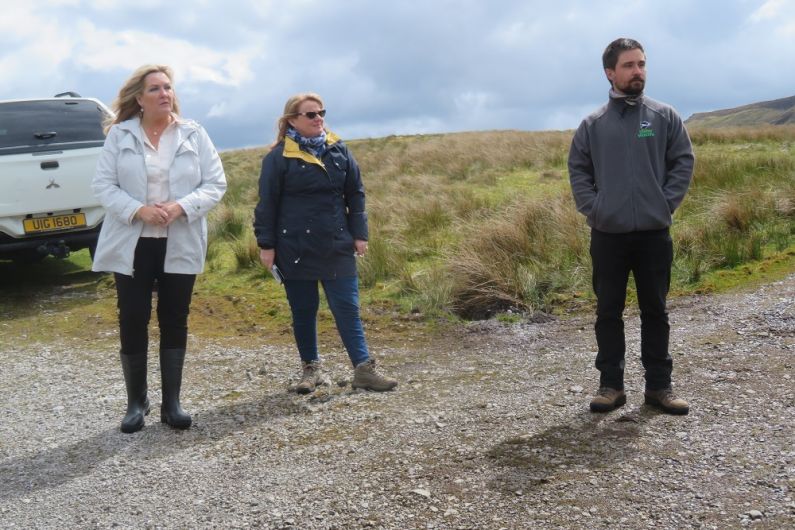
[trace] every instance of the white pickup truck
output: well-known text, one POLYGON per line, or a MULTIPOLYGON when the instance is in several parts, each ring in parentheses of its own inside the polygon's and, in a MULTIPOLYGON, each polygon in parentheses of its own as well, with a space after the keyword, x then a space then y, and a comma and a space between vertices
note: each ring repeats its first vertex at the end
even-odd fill
POLYGON ((11 259, 24 262, 35 262, 47 256, 66 257, 72 251, 88 248, 92 254, 105 213, 91 189, 97 159, 105 139, 102 123, 112 112, 99 101, 69 92, 52 98, 0 101, 0 259, 11 259))

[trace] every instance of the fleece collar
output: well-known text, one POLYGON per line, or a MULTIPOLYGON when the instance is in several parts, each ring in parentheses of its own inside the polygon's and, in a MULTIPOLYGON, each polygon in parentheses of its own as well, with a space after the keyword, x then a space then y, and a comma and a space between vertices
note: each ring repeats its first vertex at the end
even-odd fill
POLYGON ((619 91, 611 87, 609 94, 610 99, 616 101, 622 101, 630 106, 635 106, 642 101, 643 97, 643 93, 635 95, 629 95, 619 91))

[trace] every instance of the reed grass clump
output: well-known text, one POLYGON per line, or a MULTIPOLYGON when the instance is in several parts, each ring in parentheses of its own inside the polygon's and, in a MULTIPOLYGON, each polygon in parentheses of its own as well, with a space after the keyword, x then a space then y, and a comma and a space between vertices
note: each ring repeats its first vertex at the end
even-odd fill
POLYGON ((261 263, 259 257, 260 251, 255 238, 252 232, 248 232, 240 237, 232 239, 229 244, 234 260, 237 271, 261 267, 261 263))
POLYGON ((253 210, 242 206, 234 205, 230 201, 220 203, 211 213, 210 211, 208 226, 208 236, 211 240, 216 239, 222 240, 239 238, 252 230, 253 214, 253 210))
POLYGON ((587 258, 587 235, 570 198, 562 192, 558 196, 543 198, 523 198, 506 208, 498 217, 489 219, 488 224, 472 223, 469 229, 474 237, 461 242, 451 253, 447 261, 449 272, 452 278, 452 310, 467 318, 479 318, 510 308, 532 311, 547 309, 550 295, 581 283, 582 265, 587 258))
MULTIPOLYGON (((370 227, 369 254, 358 262, 361 285, 369 294, 430 315, 456 315, 466 318, 482 318, 512 307, 524 311, 550 311, 574 294, 590 296, 589 227, 575 210, 569 186, 566 163, 572 132, 491 131, 487 132, 385 138, 347 142, 359 163, 366 188, 370 227)), ((787 127, 692 130, 697 166, 689 193, 677 211, 672 231, 675 248, 673 288, 695 286, 712 271, 740 266, 792 248, 795 235, 795 128, 787 127)), ((259 266, 259 254, 251 227, 261 160, 265 148, 222 153, 230 188, 222 204, 210 216, 210 269, 244 271, 259 266)))

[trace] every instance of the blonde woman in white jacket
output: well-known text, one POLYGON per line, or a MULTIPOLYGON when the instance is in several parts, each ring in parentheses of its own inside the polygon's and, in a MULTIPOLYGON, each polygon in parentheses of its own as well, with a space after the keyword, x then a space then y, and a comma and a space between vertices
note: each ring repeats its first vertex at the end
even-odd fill
POLYGON ((126 415, 121 424, 121 432, 130 433, 140 430, 150 409, 147 391, 148 325, 151 313, 153 288, 157 288, 157 315, 160 332, 160 363, 162 379, 161 421, 176 428, 185 429, 191 426, 191 417, 181 407, 179 399, 187 338, 187 321, 195 276, 203 271, 207 245, 206 215, 221 199, 226 189, 226 179, 219 156, 205 130, 197 123, 180 117, 177 99, 172 85, 173 73, 168 66, 146 65, 137 69, 122 87, 113 106, 116 116, 110 125, 93 182, 93 189, 106 211, 93 262, 93 271, 114 272, 118 301, 121 350, 120 354, 128 400, 126 415))

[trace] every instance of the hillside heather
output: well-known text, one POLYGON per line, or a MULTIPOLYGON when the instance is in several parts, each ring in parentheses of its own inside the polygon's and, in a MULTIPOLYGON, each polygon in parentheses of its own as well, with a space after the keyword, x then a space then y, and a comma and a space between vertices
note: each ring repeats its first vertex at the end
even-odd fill
MULTIPOLYGON (((370 252, 359 264, 365 295, 398 305, 408 312, 478 318, 506 312, 552 312, 590 299, 589 229, 575 209, 569 190, 566 163, 572 131, 537 132, 499 131, 396 137, 348 141, 361 167, 367 191, 371 231, 370 252)), ((672 232, 676 250, 673 284, 674 291, 699 291, 713 288, 714 271, 735 269, 761 260, 792 259, 795 227, 795 126, 691 130, 697 159, 694 182, 676 217, 672 232)), ((260 164, 265 148, 222 153, 230 185, 228 194, 211 219, 210 270, 258 273, 257 247, 250 228, 260 164)))
POLYGON ((685 122, 689 128, 699 127, 708 128, 706 127, 718 128, 742 126, 791 125, 795 124, 795 96, 754 103, 737 107, 693 114, 685 122))

